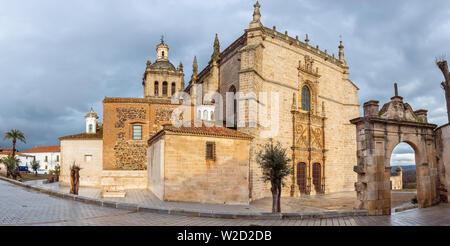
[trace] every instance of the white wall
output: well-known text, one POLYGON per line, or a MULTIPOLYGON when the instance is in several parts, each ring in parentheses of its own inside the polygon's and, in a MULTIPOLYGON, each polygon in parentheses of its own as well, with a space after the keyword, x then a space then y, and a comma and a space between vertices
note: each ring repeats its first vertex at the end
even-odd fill
MULTIPOLYGON (((29 155, 34 156, 39 163, 40 165, 40 169, 49 170, 54 170, 55 166, 60 165, 60 152, 43 152, 41 153, 28 153, 25 155, 29 155), (46 158, 47 156, 47 160, 46 162, 46 158)), ((28 164, 27 164, 31 169, 31 159, 27 160, 26 160, 28 164)))
POLYGON ((80 171, 80 186, 96 187, 100 187, 103 166, 102 159, 103 141, 97 139, 93 140, 81 139, 76 140, 61 140, 61 164, 60 185, 70 185, 70 167, 75 163, 82 168, 80 171))

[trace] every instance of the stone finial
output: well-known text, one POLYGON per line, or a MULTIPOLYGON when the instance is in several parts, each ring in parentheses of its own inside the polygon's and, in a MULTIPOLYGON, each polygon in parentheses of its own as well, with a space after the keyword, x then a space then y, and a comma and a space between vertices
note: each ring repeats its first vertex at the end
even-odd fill
POLYGON ((258 1, 257 1, 254 6, 253 19, 254 22, 259 22, 261 17, 260 10, 260 5, 258 1))
POLYGON ((214 49, 213 54, 211 58, 211 59, 215 61, 219 60, 220 56, 220 44, 219 42, 218 35, 216 32, 214 43, 214 49))
POLYGON ((192 65, 193 71, 192 75, 191 80, 194 81, 197 79, 198 71, 197 59, 195 55, 194 57, 193 66, 192 65))
POLYGON ((181 61, 180 60, 179 69, 181 71, 183 71, 183 65, 181 61))
POLYGON ((308 44, 309 44, 309 40, 310 41, 308 37, 308 34, 306 34, 305 43, 308 44))
POLYGON ((151 65, 151 61, 149 59, 146 64, 146 68, 149 69, 151 65))
POLYGON ((164 35, 161 35, 161 39, 159 40, 161 40, 161 44, 164 44, 164 35))
POLYGON ((261 16, 260 9, 260 5, 258 1, 257 1, 254 6, 253 19, 250 24, 250 28, 253 28, 262 26, 261 22, 260 21, 261 16))
POLYGON ((398 87, 397 83, 394 83, 394 97, 391 98, 391 100, 395 100, 399 101, 398 100, 402 101, 403 98, 400 96, 399 95, 398 91, 398 87))
POLYGON ((346 65, 346 62, 344 56, 344 48, 342 40, 340 40, 340 45, 338 46, 339 50, 339 61, 344 65, 346 65))

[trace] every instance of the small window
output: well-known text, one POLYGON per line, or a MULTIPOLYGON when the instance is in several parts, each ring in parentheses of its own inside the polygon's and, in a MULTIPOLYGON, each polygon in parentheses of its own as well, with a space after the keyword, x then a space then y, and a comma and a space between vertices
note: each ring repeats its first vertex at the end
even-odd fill
POLYGON ((158 81, 155 81, 154 84, 154 95, 157 96, 159 95, 159 85, 158 81))
POLYGON ((201 110, 198 110, 197 117, 198 120, 202 119, 201 118, 201 110))
POLYGON ((203 120, 208 120, 208 114, 207 110, 204 110, 203 115, 203 120))
POLYGON ((91 124, 89 124, 89 133, 93 133, 93 125, 91 124))
POLYGON ((166 56, 165 55, 164 51, 162 51, 162 57, 166 56))
POLYGON ((48 162, 48 156, 45 156, 45 158, 44 162, 48 162))
POLYGON ((140 125, 134 125, 132 129, 133 140, 142 140, 142 126, 140 125))
POLYGON ((84 158, 86 162, 88 162, 92 160, 92 155, 85 155, 85 158, 84 158))
POLYGON ((214 111, 211 112, 210 120, 212 121, 216 120, 214 118, 214 111))
POLYGON ((59 155, 56 156, 56 161, 59 162, 59 155))
POLYGON ((206 142, 206 159, 213 160, 215 160, 215 142, 206 142))

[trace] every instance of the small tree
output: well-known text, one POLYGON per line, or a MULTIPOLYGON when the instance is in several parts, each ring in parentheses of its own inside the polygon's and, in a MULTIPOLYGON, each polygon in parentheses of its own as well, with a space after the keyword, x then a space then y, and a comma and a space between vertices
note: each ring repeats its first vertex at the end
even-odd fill
POLYGON ((31 162, 31 167, 34 172, 35 172, 35 176, 39 175, 38 174, 37 171, 40 167, 40 163, 38 161, 34 160, 31 162))
POLYGON ((4 164, 7 170, 7 174, 6 175, 8 179, 10 176, 15 179, 17 179, 18 173, 18 169, 17 171, 19 161, 20 160, 11 155, 7 155, 9 156, 0 159, 0 162, 4 164))
POLYGON ((263 178, 266 183, 270 181, 271 185, 272 199, 273 199, 272 208, 273 213, 281 213, 281 196, 282 186, 284 186, 284 178, 292 174, 292 167, 289 166, 290 158, 288 158, 286 153, 287 149, 282 147, 280 143, 274 144, 271 138, 270 141, 264 145, 262 149, 257 155, 257 161, 260 165, 262 169, 263 174, 263 178))

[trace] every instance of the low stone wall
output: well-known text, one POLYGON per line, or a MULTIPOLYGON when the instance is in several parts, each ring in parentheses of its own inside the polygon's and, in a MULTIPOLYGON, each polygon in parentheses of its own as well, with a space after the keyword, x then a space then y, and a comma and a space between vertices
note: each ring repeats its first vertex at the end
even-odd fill
POLYGON ((118 185, 123 186, 124 190, 131 189, 147 189, 147 171, 145 170, 140 171, 130 170, 103 170, 102 173, 101 182, 102 186, 109 185, 118 185))

